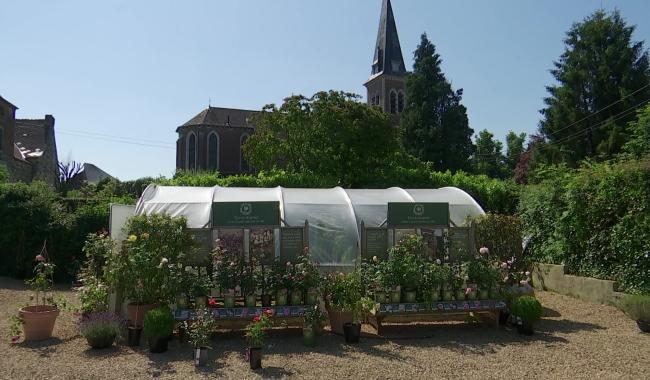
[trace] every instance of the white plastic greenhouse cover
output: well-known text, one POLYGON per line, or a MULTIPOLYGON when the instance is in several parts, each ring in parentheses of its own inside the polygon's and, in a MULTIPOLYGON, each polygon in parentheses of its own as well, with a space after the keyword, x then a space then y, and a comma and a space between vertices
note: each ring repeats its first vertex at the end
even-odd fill
POLYGON ((183 187, 148 185, 136 206, 136 214, 167 213, 173 217, 186 216, 189 228, 210 228, 212 202, 279 201, 281 218, 289 226, 302 226, 306 219, 309 223, 309 244, 313 258, 324 265, 350 265, 357 256, 360 238, 360 225, 362 220, 366 226, 380 226, 386 219, 388 202, 445 202, 450 204, 450 219, 455 226, 463 226, 468 218, 483 215, 484 211, 472 197, 462 190, 454 187, 446 187, 438 189, 403 189, 396 187, 385 189, 345 189, 338 187, 328 189, 276 188, 195 187, 183 187))

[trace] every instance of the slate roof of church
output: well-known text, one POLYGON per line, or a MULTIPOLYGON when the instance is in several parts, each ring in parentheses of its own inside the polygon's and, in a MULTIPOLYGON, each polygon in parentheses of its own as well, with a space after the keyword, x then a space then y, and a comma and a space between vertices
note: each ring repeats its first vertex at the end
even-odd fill
POLYGON ((397 75, 404 75, 406 72, 400 44, 395 20, 390 0, 383 0, 379 26, 373 61, 373 67, 381 58, 382 70, 372 73, 373 77, 380 74, 397 75), (383 57, 379 56, 380 48, 383 53, 383 57), (392 62, 396 64, 394 68, 392 62))
POLYGON ((206 125, 217 126, 222 126, 250 128, 255 128, 251 123, 251 117, 259 111, 238 109, 215 107, 208 107, 180 127, 206 125))

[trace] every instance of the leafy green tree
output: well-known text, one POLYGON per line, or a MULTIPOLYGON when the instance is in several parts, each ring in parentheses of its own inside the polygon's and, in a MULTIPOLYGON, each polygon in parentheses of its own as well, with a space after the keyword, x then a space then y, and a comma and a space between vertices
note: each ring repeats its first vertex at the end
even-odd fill
POLYGON ((520 157, 524 151, 524 143, 526 139, 526 134, 524 133, 517 134, 511 131, 510 130, 506 136, 506 146, 507 150, 505 159, 508 169, 513 172, 516 166, 519 161, 520 157))
POLYGON ((617 10, 609 14, 599 10, 579 23, 575 23, 568 32, 565 41, 565 51, 554 64, 555 68, 551 72, 559 84, 547 87, 549 95, 545 100, 546 107, 541 112, 543 116, 539 129, 546 141, 540 148, 541 158, 550 162, 564 161, 574 165, 585 157, 600 156, 607 159, 620 151, 629 134, 627 125, 634 117, 634 109, 650 98, 650 75, 648 55, 643 46, 643 42, 633 42, 631 37, 636 27, 627 25, 617 10))
POLYGON ((650 103, 642 110, 638 112, 637 119, 629 124, 631 136, 630 140, 624 145, 624 151, 634 157, 640 157, 645 154, 650 154, 650 103))
POLYGON ((357 95, 341 92, 320 92, 309 98, 300 95, 287 98, 280 108, 268 104, 256 118, 256 133, 249 138, 244 147, 245 159, 258 169, 263 170, 279 168, 292 172, 314 173, 326 177, 335 177, 342 186, 357 186, 373 175, 390 166, 396 159, 401 149, 398 136, 398 130, 392 127, 388 115, 378 109, 359 102, 357 95))
POLYGON ((505 162, 505 158, 502 152, 502 143, 499 141, 494 139, 494 135, 486 130, 482 130, 478 135, 476 141, 476 150, 473 159, 474 169, 477 173, 487 175, 494 178, 501 178, 507 176, 507 168, 505 162))
POLYGON ((413 71, 408 77, 406 83, 406 107, 401 119, 404 145, 409 153, 422 160, 431 162, 435 170, 451 170, 470 169, 470 157, 473 151, 471 138, 473 131, 469 126, 465 105, 460 104, 462 97, 462 89, 455 91, 441 70, 441 59, 434 46, 428 39, 425 33, 421 37, 421 42, 414 54, 414 64, 413 71))

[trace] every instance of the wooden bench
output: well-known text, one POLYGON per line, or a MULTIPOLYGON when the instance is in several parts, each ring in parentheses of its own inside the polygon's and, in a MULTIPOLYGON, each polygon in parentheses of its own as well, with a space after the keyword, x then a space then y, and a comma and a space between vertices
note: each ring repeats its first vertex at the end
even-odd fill
POLYGON ((445 301, 435 302, 431 304, 419 303, 377 304, 368 316, 368 321, 376 330, 379 336, 382 332, 382 324, 387 322, 392 323, 427 322, 458 320, 466 320, 468 316, 487 317, 493 321, 498 328, 499 324, 499 313, 507 308, 504 300, 468 300, 466 301, 445 301))

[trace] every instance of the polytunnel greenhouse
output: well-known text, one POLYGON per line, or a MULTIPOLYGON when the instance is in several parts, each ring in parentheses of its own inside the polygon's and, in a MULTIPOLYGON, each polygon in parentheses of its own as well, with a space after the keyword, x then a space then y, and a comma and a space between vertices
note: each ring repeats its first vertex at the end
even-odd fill
MULTIPOLYGON (((219 233, 213 223, 213 204, 229 202, 275 202, 279 203, 280 227, 291 227, 308 225, 308 240, 312 257, 325 266, 352 266, 359 255, 362 223, 367 227, 376 227, 385 226, 387 218, 388 204, 393 202, 408 203, 449 203, 449 222, 451 226, 458 227, 465 225, 467 218, 483 215, 484 211, 472 197, 462 190, 454 187, 447 187, 436 189, 404 189, 396 187, 385 189, 344 189, 340 187, 325 189, 287 188, 279 187, 269 188, 201 187, 184 187, 151 185, 146 188, 135 209, 135 214, 166 213, 174 217, 183 216, 187 219, 188 228, 212 230, 216 239, 219 233)), ((278 239, 276 238, 276 251, 278 250, 278 239)), ((276 228, 275 233, 277 238, 278 232, 276 228)))

